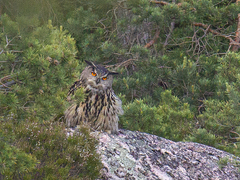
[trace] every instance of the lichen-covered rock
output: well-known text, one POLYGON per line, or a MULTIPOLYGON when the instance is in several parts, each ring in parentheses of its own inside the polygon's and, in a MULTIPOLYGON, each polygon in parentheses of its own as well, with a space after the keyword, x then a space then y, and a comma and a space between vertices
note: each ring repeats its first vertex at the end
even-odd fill
MULTIPOLYGON (((91 135, 98 139, 99 139, 98 151, 101 155, 103 167, 101 171, 102 177, 98 180, 158 180, 156 179, 163 180, 240 180, 240 158, 232 155, 228 153, 206 145, 190 142, 175 142, 150 134, 125 130, 121 129, 117 135, 95 132, 91 135)), ((72 136, 75 132, 77 134, 81 133, 78 128, 74 129, 68 127, 67 134, 72 136)))
POLYGON ((167 180, 176 179, 183 180, 205 179, 220 180, 236 180, 240 179, 240 173, 238 168, 236 165, 240 163, 240 159, 226 152, 201 144, 190 142, 175 142, 157 136, 139 132, 134 132, 126 130, 120 130, 119 135, 114 135, 106 133, 100 133, 98 138, 99 138, 100 143, 98 147, 98 152, 101 154, 103 166, 101 179, 114 180, 121 179, 132 180, 136 179, 137 180, 141 179, 152 180, 156 179, 167 180), (220 167, 219 162, 223 158, 228 160, 220 167))

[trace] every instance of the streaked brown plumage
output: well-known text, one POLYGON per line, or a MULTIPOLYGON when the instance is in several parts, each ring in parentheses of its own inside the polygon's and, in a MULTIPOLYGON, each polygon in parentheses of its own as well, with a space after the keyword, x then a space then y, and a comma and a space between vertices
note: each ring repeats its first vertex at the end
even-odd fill
POLYGON ((88 125, 95 130, 111 131, 111 133, 118 133, 118 122, 119 120, 118 115, 122 115, 123 113, 121 100, 115 95, 112 88, 113 76, 115 73, 109 71, 102 66, 93 64, 95 63, 85 61, 90 65, 86 67, 81 74, 80 80, 76 81, 69 91, 69 95, 73 95, 75 91, 77 91, 80 87, 84 88, 85 93, 87 94, 84 102, 81 102, 77 104, 72 104, 65 112, 65 117, 68 127, 74 127, 78 125, 84 124, 88 125))

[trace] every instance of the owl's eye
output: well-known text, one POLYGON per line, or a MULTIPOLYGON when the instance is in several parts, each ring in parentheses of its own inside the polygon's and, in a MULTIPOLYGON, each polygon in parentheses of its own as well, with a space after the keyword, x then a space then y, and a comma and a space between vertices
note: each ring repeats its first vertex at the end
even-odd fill
POLYGON ((101 78, 104 80, 105 80, 108 78, 106 77, 101 78))
POLYGON ((95 76, 98 75, 94 72, 90 73, 93 75, 91 76, 95 76))

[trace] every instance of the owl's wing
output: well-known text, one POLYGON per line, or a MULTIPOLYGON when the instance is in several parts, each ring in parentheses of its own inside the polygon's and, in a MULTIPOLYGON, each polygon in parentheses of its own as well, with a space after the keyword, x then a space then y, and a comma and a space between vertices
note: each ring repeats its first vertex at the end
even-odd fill
POLYGON ((70 95, 74 95, 75 90, 79 88, 80 86, 81 88, 82 82, 83 81, 79 80, 75 82, 74 83, 70 88, 68 93, 68 97, 70 95))
POLYGON ((114 103, 113 103, 115 107, 115 109, 117 113, 117 114, 122 115, 124 114, 124 112, 122 108, 122 103, 121 99, 117 96, 115 94, 113 90, 112 90, 111 94, 114 101, 114 103))

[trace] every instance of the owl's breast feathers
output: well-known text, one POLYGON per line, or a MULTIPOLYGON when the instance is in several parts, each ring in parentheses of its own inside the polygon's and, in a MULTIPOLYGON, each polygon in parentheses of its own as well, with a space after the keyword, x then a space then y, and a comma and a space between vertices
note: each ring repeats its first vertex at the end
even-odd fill
POLYGON ((84 102, 79 103, 71 105, 65 112, 65 116, 68 127, 74 127, 83 123, 88 125, 95 130, 105 130, 103 131, 109 130, 113 133, 118 133, 118 122, 119 120, 118 115, 122 115, 124 113, 122 107, 122 103, 120 99, 116 96, 111 88, 109 88, 104 91, 97 92, 89 89, 79 80, 74 83, 74 85, 70 89, 68 95, 74 94, 77 89, 81 87, 85 88, 85 92, 88 92, 84 102))

